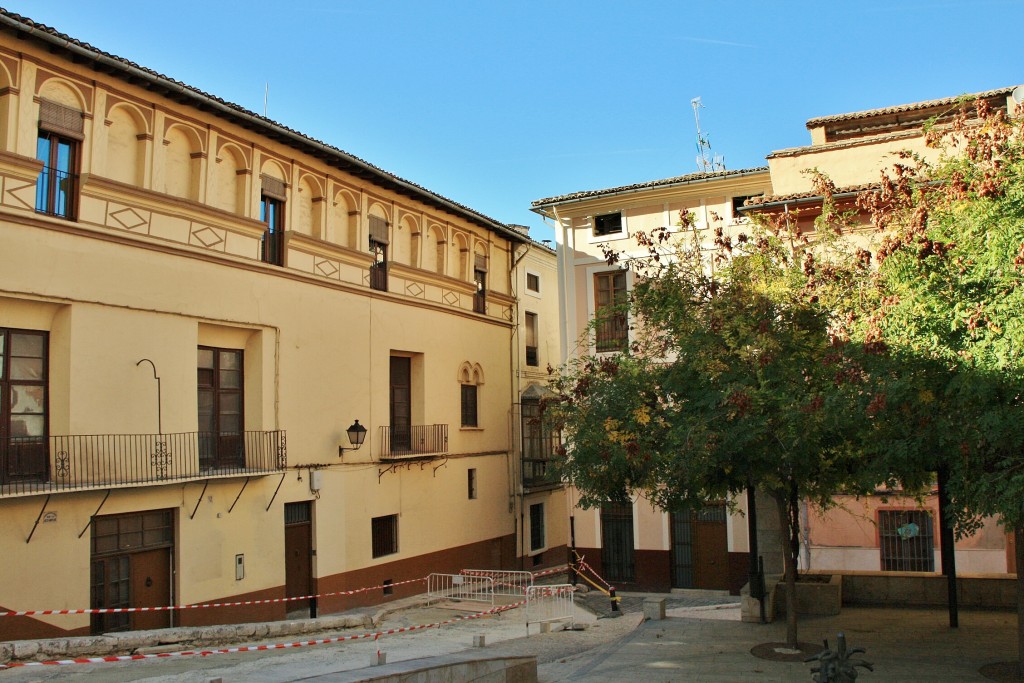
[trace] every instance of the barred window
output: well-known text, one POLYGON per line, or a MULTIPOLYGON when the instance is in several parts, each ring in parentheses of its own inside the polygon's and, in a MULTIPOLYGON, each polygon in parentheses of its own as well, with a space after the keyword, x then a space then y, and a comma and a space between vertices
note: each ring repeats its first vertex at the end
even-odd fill
POLYGON ((530 547, 531 551, 543 549, 545 545, 545 530, 544 503, 530 504, 530 547))
POLYGON ((881 571, 912 571, 935 572, 933 537, 933 521, 931 513, 927 510, 913 509, 915 510, 880 510, 878 519, 880 544, 881 571))
POLYGON ((478 427, 478 404, 477 385, 461 384, 461 427, 478 427))
POLYGON ((398 553, 398 516, 393 514, 385 516, 372 518, 371 522, 372 528, 372 558, 398 553))

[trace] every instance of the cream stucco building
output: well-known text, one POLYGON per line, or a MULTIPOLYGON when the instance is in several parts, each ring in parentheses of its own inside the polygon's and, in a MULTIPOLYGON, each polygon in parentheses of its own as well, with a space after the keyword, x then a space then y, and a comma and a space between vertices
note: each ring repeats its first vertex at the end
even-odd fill
MULTIPOLYGON (((807 231, 821 212, 822 198, 814 188, 813 170, 827 175, 836 186, 835 200, 844 208, 853 208, 856 194, 878 183, 881 171, 892 166, 900 150, 910 150, 929 159, 937 154, 926 146, 923 125, 930 120, 946 121, 958 111, 961 97, 941 99, 810 119, 807 124, 812 144, 768 153, 766 168, 700 173, 607 189, 579 192, 535 201, 532 208, 552 223, 556 233, 561 294, 562 360, 583 354, 616 353, 630 342, 630 321, 624 319, 592 327, 596 312, 625 295, 632 283, 632 272, 606 263, 600 245, 607 245, 627 259, 646 255, 633 238, 636 232, 677 224, 679 211, 692 212, 698 229, 708 229, 717 214, 725 230, 740 228, 750 212, 781 213, 807 231)), ((735 592, 747 581, 749 567, 747 526, 743 517, 727 515, 715 505, 699 512, 662 513, 638 496, 630 507, 606 506, 599 510, 573 509, 576 544, 591 565, 620 588, 727 588, 735 592)), ((812 569, 873 571, 894 570, 935 571, 940 566, 936 495, 921 509, 915 501, 888 493, 861 501, 844 500, 839 508, 827 513, 805 508, 801 566, 812 569)), ((956 560, 964 573, 1001 573, 1014 570, 1006 533, 991 520, 976 536, 956 542, 956 560)), ((777 519, 770 519, 771 505, 759 505, 759 546, 768 574, 780 572, 777 519)), ((992 107, 1013 110, 1012 87, 967 96, 986 99, 992 107)), ((868 217, 861 215, 862 230, 855 230, 851 237, 872 248, 868 217)), ((745 511, 745 499, 737 501, 741 512, 745 511)))
POLYGON ((554 254, 524 233, 315 139, 16 15, 0 12, 0 478, 0 544, 7 568, 0 574, 0 611, 158 606, 303 597, 298 601, 162 612, 10 617, 0 620, 0 639, 284 617, 286 612, 333 611, 420 592, 425 574, 470 568, 537 567, 564 562, 565 512, 556 486, 537 481, 524 489, 519 395, 542 383, 540 368, 557 354, 554 254), (303 596, 322 594, 315 606, 303 596))
MULTIPOLYGON (((773 193, 768 168, 699 173, 632 185, 551 197, 533 202, 532 208, 555 226, 559 271, 562 361, 584 354, 618 353, 631 340, 631 321, 619 318, 594 329, 591 322, 600 309, 622 299, 632 284, 632 271, 608 264, 601 249, 604 244, 620 253, 623 261, 647 256, 636 240, 637 232, 678 225, 680 211, 693 213, 699 233, 710 236, 714 228, 739 229, 747 219, 738 210, 748 198, 773 193)), ((600 575, 621 590, 667 590, 671 588, 701 588, 737 591, 747 580, 749 565, 746 519, 740 514, 729 514, 723 503, 715 501, 700 511, 661 512, 639 495, 630 506, 605 506, 600 509, 573 509, 572 516, 576 549, 600 575)), ((746 501, 738 501, 743 511, 746 501)))
MULTIPOLYGON (((977 93, 814 118, 806 122, 811 144, 775 151, 767 155, 774 194, 759 198, 743 210, 786 214, 808 231, 821 212, 823 199, 813 186, 812 170, 825 174, 835 185, 834 200, 844 209, 855 210, 853 200, 859 192, 879 185, 882 170, 891 170, 904 149, 932 162, 938 159, 939 151, 926 145, 925 124, 933 122, 940 130, 957 115, 963 103, 973 118, 975 101, 984 99, 990 108, 1013 115, 1018 103, 1013 97, 1014 86, 977 93)), ((801 564, 809 569, 870 571, 901 570, 934 572, 942 568, 937 489, 919 505, 914 499, 886 491, 860 500, 842 499, 838 507, 825 513, 812 509, 805 512, 801 564)), ((975 535, 954 542, 956 570, 963 574, 996 574, 1016 571, 1011 536, 992 518, 975 535)), ((878 248, 867 214, 857 217, 866 230, 854 231, 853 237, 874 253, 878 248)))

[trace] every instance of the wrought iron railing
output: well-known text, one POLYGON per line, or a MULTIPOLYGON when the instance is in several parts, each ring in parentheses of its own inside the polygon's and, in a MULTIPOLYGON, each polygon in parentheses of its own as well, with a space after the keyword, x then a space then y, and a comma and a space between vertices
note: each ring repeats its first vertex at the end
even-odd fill
POLYGON ((532 488, 557 485, 560 484, 560 480, 555 474, 554 467, 551 459, 530 459, 523 457, 522 464, 523 486, 527 488, 532 488))
POLYGON ((599 319, 596 323, 596 352, 602 352, 621 351, 625 349, 628 341, 628 329, 625 316, 619 314, 599 319))
POLYGON ((42 171, 37 182, 35 211, 60 218, 73 219, 75 212, 75 203, 77 196, 78 175, 47 166, 42 171))
POLYGON ((101 488, 115 486, 157 484, 219 476, 262 474, 282 471, 287 465, 286 433, 282 431, 249 431, 236 434, 186 433, 52 436, 44 438, 12 437, 4 445, 4 468, 0 475, 0 496, 101 488))
POLYGON ((382 291, 388 291, 388 263, 386 262, 377 262, 371 265, 370 270, 370 287, 375 290, 382 291))
POLYGON ((433 425, 415 425, 407 427, 401 427, 381 426, 381 459, 405 458, 447 454, 448 450, 448 424, 435 424, 433 425))

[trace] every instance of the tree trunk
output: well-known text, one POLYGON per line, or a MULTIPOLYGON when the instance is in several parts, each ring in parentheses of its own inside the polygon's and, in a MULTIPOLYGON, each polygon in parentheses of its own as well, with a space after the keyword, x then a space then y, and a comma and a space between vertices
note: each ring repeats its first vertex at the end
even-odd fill
POLYGON ((785 607, 786 611, 786 646, 792 648, 797 648, 798 636, 796 590, 797 568, 797 554, 799 550, 799 537, 800 527, 798 510, 794 511, 794 501, 798 501, 796 494, 795 485, 791 485, 789 492, 773 492, 772 496, 778 507, 784 533, 780 534, 784 564, 784 579, 786 587, 785 607))

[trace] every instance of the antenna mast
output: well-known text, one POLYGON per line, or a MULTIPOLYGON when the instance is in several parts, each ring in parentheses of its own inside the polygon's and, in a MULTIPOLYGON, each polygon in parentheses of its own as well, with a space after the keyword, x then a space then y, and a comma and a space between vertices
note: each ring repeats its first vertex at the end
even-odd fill
POLYGON ((699 119, 699 109, 704 107, 703 106, 700 96, 691 99, 691 104, 694 114, 697 134, 696 139, 697 154, 696 159, 697 167, 700 172, 705 172, 721 171, 725 170, 724 159, 721 155, 713 155, 710 142, 706 134, 702 132, 699 119))

